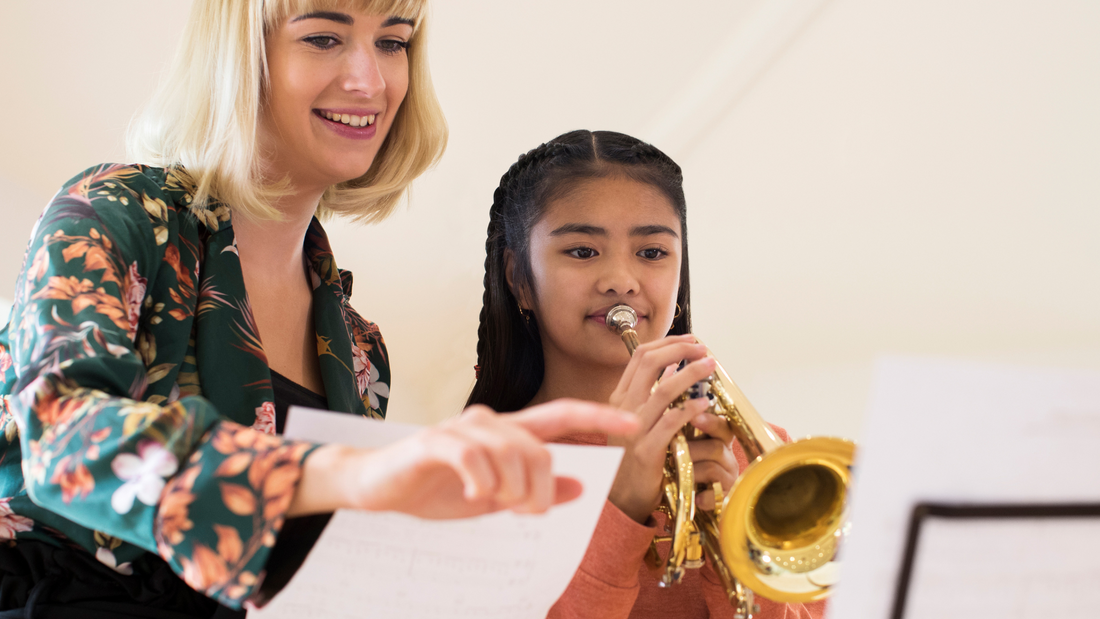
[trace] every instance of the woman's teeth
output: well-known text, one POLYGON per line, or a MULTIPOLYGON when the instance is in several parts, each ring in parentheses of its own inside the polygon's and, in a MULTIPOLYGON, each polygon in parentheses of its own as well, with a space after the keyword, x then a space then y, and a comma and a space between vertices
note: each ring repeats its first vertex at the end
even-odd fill
POLYGON ((375 114, 362 116, 343 114, 336 114, 326 111, 321 111, 322 115, 327 119, 354 127, 364 127, 374 124, 376 118, 375 114))

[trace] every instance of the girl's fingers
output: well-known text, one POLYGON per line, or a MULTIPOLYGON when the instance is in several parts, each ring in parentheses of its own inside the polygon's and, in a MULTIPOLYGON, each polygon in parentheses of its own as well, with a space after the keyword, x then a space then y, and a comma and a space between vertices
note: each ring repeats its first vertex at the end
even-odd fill
POLYGON ((729 422, 726 418, 713 414, 702 414, 692 419, 691 424, 706 435, 719 440, 723 443, 728 445, 731 444, 734 438, 733 430, 729 422))
POLYGON ((724 488, 728 490, 732 487, 736 480, 737 476, 735 471, 731 471, 720 463, 712 461, 697 461, 693 463, 694 471, 694 475, 696 483, 705 484, 711 484, 714 482, 721 482, 724 488))
POLYGON ((701 413, 706 407, 705 401, 699 400, 688 400, 680 407, 669 408, 651 429, 642 436, 635 444, 637 450, 643 453, 664 453, 676 432, 682 428, 693 417, 701 413))
POLYGON ((714 494, 713 489, 708 488, 708 489, 697 493, 695 498, 697 507, 704 510, 711 511, 715 508, 714 494))
POLYGON ((640 346, 635 352, 623 375, 620 379, 620 385, 629 385, 633 380, 635 375, 638 371, 642 360, 649 352, 674 344, 692 344, 696 341, 692 334, 686 334, 677 336, 669 336, 653 342, 649 342, 640 346))
MULTIPOLYGON (((646 398, 633 409, 637 411, 642 433, 650 431, 665 413, 671 403, 678 398, 692 385, 710 375, 716 363, 712 358, 703 358, 689 364, 682 369, 664 377, 656 386, 650 385, 647 389, 646 398)), ((698 411, 700 412, 705 409, 705 406, 698 411)))
POLYGON ((668 365, 677 364, 682 360, 695 361, 707 355, 705 346, 685 341, 665 342, 671 338, 666 338, 659 347, 648 349, 639 348, 632 359, 618 385, 612 401, 629 410, 634 410, 648 399, 652 387, 668 365))

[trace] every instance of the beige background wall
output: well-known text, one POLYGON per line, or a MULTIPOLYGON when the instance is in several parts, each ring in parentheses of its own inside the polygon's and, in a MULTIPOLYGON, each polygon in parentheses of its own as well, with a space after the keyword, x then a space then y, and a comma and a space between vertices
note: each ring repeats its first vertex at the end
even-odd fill
MULTIPOLYGON (((1100 45, 1096 45, 1100 4, 1086 0, 1038 3, 970 0, 762 0, 666 2, 647 0, 520 2, 513 0, 435 0, 432 49, 433 73, 452 128, 452 143, 443 163, 416 184, 409 206, 378 227, 330 226, 340 265, 356 272, 355 306, 383 327, 395 364, 391 419, 427 423, 457 413, 471 383, 488 205, 500 175, 521 152, 573 127, 615 129, 656 141, 678 160, 686 172, 696 327, 765 416, 793 431, 858 437, 875 357, 884 354, 936 355, 1029 364, 1100 367, 1100 45)), ((145 101, 189 11, 187 0, 68 0, 0 3, 0 213, 0 302, 10 298, 32 222, 60 182, 95 162, 125 160, 122 136, 130 115, 145 101)))

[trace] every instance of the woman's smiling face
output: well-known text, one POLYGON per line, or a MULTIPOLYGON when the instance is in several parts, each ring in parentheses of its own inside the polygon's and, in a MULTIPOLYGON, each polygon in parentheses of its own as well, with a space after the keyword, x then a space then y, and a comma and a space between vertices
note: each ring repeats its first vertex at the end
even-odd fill
POLYGON ((623 302, 637 310, 640 319, 636 329, 643 343, 666 336, 674 319, 682 256, 680 220, 668 198, 656 188, 620 175, 583 181, 566 195, 549 203, 530 235, 530 257, 536 300, 521 294, 523 306, 535 309, 545 357, 561 356, 573 363, 593 363, 601 365, 626 365, 630 356, 618 337, 607 329, 604 319, 608 308, 623 302))
POLYGON ((414 31, 410 19, 351 11, 321 11, 291 16, 265 37, 270 82, 262 107, 259 130, 266 175, 273 181, 288 176, 297 189, 319 189, 359 177, 369 169, 382 144, 405 97, 409 82, 408 43, 414 31))

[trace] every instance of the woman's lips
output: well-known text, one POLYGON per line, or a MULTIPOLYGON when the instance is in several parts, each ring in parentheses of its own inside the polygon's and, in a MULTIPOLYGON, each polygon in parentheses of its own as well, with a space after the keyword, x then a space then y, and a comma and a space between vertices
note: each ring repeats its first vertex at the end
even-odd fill
POLYGON ((328 128, 342 137, 358 140, 368 140, 374 137, 377 131, 378 114, 364 115, 369 116, 373 116, 373 123, 368 125, 356 127, 339 121, 326 118, 323 111, 319 110, 314 110, 314 115, 328 128))

